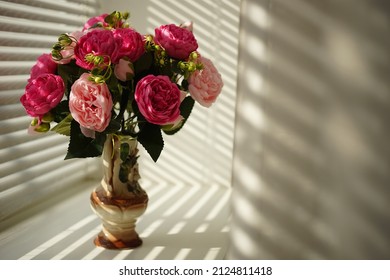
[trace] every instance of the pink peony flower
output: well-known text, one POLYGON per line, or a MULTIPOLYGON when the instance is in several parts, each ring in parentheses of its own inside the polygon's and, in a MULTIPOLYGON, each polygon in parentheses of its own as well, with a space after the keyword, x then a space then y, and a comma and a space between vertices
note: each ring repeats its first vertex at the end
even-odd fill
POLYGON ((114 69, 114 73, 118 80, 124 81, 131 80, 134 76, 134 68, 132 62, 125 58, 123 58, 119 60, 118 64, 115 65, 114 69))
POLYGON ((199 71, 194 72, 188 79, 189 85, 189 91, 191 96, 195 100, 200 104, 205 107, 210 107, 215 101, 220 93, 223 86, 223 82, 220 74, 213 64, 209 59, 200 56, 199 60, 203 65, 203 69, 199 71))
POLYGON ((36 78, 37 77, 42 74, 55 74, 57 70, 57 65, 52 59, 50 54, 43 54, 38 57, 36 62, 34 66, 31 68, 30 73, 30 77, 28 81, 29 81, 36 78))
POLYGON ((91 28, 96 24, 100 22, 101 24, 102 22, 103 27, 107 27, 109 25, 104 21, 105 17, 109 14, 104 13, 104 14, 94 17, 91 18, 84 24, 83 31, 87 30, 91 28))
POLYGON ((169 56, 176 59, 184 59, 188 58, 189 54, 194 51, 197 50, 198 46, 197 42, 192 32, 186 28, 180 27, 172 24, 161 26, 155 29, 155 38, 154 36, 155 43, 163 47, 169 56))
POLYGON ((109 91, 107 84, 103 83, 99 84, 89 80, 90 74, 85 73, 80 76, 80 78, 72 85, 69 97, 69 107, 72 117, 81 125, 81 130, 87 137, 91 137, 91 133, 86 132, 90 130, 101 132, 105 130, 109 123, 111 118, 111 112, 113 104, 111 94, 109 91))
POLYGON ((179 107, 181 102, 186 95, 180 91, 176 84, 172 83, 167 76, 160 76, 148 75, 141 79, 137 84, 135 91, 135 99, 142 114, 148 122, 159 125, 164 125, 178 122, 179 117, 181 119, 179 107))
POLYGON ((42 74, 35 78, 30 80, 27 85, 25 89, 25 93, 21 96, 20 100, 26 111, 28 115, 34 117, 38 117, 40 121, 44 114, 48 113, 49 111, 60 103, 64 94, 65 86, 63 81, 61 77, 53 74, 42 74))
MULTIPOLYGON (((135 62, 145 52, 143 38, 140 33, 130 28, 121 28, 119 29, 114 29, 113 32, 114 37, 116 40, 119 47, 118 55, 118 59, 127 56, 131 62, 135 62)), ((118 63, 115 60, 114 63, 118 63)))
POLYGON ((90 70, 96 66, 92 63, 85 60, 87 55, 104 56, 104 63, 108 64, 110 60, 113 61, 117 61, 119 48, 117 42, 114 37, 110 30, 95 29, 81 37, 79 41, 76 45, 74 49, 74 53, 76 61, 76 64, 85 69, 90 70))

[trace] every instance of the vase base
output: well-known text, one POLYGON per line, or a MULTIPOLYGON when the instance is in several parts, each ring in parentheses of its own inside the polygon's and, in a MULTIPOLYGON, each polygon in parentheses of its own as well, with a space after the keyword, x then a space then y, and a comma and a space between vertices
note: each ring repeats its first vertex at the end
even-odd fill
POLYGON ((141 238, 138 237, 129 241, 125 241, 121 240, 112 241, 107 238, 102 231, 98 234, 98 235, 94 240, 94 244, 99 247, 105 248, 106 249, 121 250, 128 249, 132 249, 141 246, 143 242, 141 238))

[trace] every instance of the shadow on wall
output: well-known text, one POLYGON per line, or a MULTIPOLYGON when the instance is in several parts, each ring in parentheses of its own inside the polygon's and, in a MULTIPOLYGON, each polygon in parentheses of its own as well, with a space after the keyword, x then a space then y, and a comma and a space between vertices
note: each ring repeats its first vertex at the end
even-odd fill
POLYGON ((231 247, 227 258, 234 259, 390 259, 390 154, 388 121, 390 117, 390 81, 389 30, 390 3, 378 0, 317 1, 301 0, 286 1, 278 0, 242 0, 242 7, 236 131, 233 172, 233 214, 231 234, 231 247))
POLYGON ((232 156, 234 129, 235 105, 236 94, 239 15, 240 0, 230 0, 174 1, 170 0, 164 1, 155 0, 131 1, 114 0, 101 2, 104 13, 114 10, 127 10, 131 12, 130 22, 133 27, 143 34, 154 34, 154 28, 164 24, 178 24, 190 20, 194 22, 194 33, 198 41, 200 53, 214 62, 224 80, 224 88, 216 103, 208 109, 196 104, 188 121, 183 129, 177 134, 173 136, 164 136, 165 146, 157 163, 153 162, 142 148, 140 171, 143 179, 161 182, 195 184, 200 183, 205 186, 216 184, 225 187, 231 187, 232 156))

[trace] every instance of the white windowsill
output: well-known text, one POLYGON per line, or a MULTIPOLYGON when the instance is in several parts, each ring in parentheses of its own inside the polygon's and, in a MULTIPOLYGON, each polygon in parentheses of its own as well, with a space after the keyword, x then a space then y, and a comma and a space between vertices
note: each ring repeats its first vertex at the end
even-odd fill
POLYGON ((85 182, 77 186, 77 193, 74 188, 62 196, 41 204, 17 215, 11 219, 0 223, 0 259, 130 259, 223 259, 226 253, 228 241, 228 221, 230 212, 229 203, 230 190, 223 187, 213 186, 209 187, 159 184, 147 182, 141 182, 149 196, 149 205, 145 213, 137 223, 137 231, 144 242, 142 246, 131 250, 107 250, 95 247, 92 241, 94 237, 100 230, 100 221, 90 208, 89 203, 89 195, 96 182, 85 182))

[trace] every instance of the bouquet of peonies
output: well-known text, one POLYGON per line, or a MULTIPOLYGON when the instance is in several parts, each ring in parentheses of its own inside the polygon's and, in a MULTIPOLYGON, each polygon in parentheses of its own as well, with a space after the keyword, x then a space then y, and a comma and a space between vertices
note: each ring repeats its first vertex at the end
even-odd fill
POLYGON ((20 100, 28 115, 34 118, 29 128, 29 132, 46 132, 50 130, 70 137, 66 159, 80 157, 92 157, 101 155, 104 143, 108 134, 123 135, 134 137, 142 144, 155 162, 158 158, 164 146, 162 131, 170 136, 182 128, 190 114, 195 101, 208 108, 220 94, 223 84, 221 76, 211 61, 197 52, 198 44, 192 32, 192 24, 188 23, 178 26, 173 24, 163 25, 155 29, 155 34, 143 36, 127 24, 128 13, 115 12, 88 19, 82 30, 60 35, 50 54, 42 54, 32 68, 25 92, 20 100))

